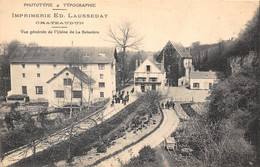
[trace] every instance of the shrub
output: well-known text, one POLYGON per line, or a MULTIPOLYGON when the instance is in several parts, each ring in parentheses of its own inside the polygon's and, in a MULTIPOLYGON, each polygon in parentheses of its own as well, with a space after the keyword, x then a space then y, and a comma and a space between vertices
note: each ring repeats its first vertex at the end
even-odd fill
POLYGON ((139 167, 143 166, 143 161, 140 161, 142 160, 138 157, 134 157, 130 159, 129 163, 124 165, 123 167, 139 167))
POLYGON ((97 147, 97 152, 100 153, 105 153, 107 150, 106 145, 101 145, 97 147))
POLYGON ((194 150, 193 154, 195 158, 206 166, 240 166, 244 163, 250 161, 253 156, 253 150, 251 146, 244 139, 244 133, 242 129, 235 128, 232 119, 223 120, 217 128, 214 124, 212 125, 207 124, 203 116, 202 118, 198 119, 191 119, 189 123, 188 122, 185 129, 181 134, 180 132, 180 137, 178 141, 178 149, 184 148, 188 147, 194 150))
POLYGON ((147 162, 151 162, 155 161, 155 150, 153 149, 149 146, 146 146, 142 148, 139 152, 139 157, 141 161, 147 162))

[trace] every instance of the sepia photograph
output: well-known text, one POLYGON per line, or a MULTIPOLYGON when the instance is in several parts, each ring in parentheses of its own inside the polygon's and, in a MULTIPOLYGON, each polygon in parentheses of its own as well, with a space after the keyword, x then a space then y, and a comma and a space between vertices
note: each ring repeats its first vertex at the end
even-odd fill
POLYGON ((254 0, 49 0, 0 0, 0 167, 7 167, 260 167, 260 9, 260 0, 254 0))

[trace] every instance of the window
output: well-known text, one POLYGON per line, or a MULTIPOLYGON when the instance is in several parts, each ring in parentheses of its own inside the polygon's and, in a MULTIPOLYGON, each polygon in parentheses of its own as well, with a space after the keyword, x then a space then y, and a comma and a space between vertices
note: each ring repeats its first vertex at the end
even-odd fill
POLYGON ((157 78, 149 78, 150 81, 155 82, 157 81, 157 78))
POLYGON ((40 77, 40 73, 37 73, 37 77, 40 77))
POLYGON ((72 80, 69 78, 65 78, 64 81, 64 85, 72 85, 72 80))
POLYGON ((27 94, 27 86, 22 86, 22 94, 27 94))
POLYGON ((104 74, 100 74, 100 79, 103 79, 104 78, 104 74))
POLYGON ((105 68, 105 64, 98 64, 99 71, 100 70, 104 70, 105 68))
POLYGON ((53 76, 56 76, 58 74, 54 73, 53 76))
POLYGON ((83 67, 86 68, 87 68, 88 65, 87 64, 83 64, 83 67))
POLYGON ((56 97, 57 98, 64 98, 64 91, 62 90, 54 90, 56 97))
POLYGON ((146 78, 144 77, 140 77, 136 78, 137 83, 138 82, 142 82, 146 81, 146 78))
POLYGON ((43 94, 43 87, 41 86, 36 86, 36 94, 43 94))
POLYGON ((22 68, 25 68, 25 64, 22 64, 22 68))
POLYGON ((82 92, 80 91, 73 91, 73 98, 81 98, 82 96, 82 92))
POLYGON ((53 66, 55 69, 57 65, 55 64, 53 64, 53 66))
POLYGON ((146 71, 149 72, 150 72, 150 65, 147 65, 146 67, 146 71))
POLYGON ((99 82, 99 87, 102 88, 100 87, 105 87, 105 82, 99 82))
POLYGON ((22 73, 23 78, 25 78, 25 73, 22 73))
POLYGON ((193 87, 195 88, 199 88, 199 83, 193 83, 193 87))
POLYGON ((212 89, 213 86, 212 83, 209 83, 209 89, 212 89))
POLYGON ((40 64, 37 64, 37 68, 40 68, 40 64))
POLYGON ((155 91, 156 89, 156 85, 154 84, 152 84, 152 90, 155 91))
POLYGON ((104 97, 104 92, 100 92, 100 97, 104 97))

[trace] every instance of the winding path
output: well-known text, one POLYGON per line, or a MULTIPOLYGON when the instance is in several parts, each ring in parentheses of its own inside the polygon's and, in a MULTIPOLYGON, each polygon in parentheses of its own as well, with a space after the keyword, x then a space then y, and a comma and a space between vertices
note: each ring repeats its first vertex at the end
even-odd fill
POLYGON ((120 153, 119 154, 104 161, 97 165, 99 167, 107 167, 111 166, 112 167, 118 167, 122 164, 120 163, 125 163, 130 160, 131 157, 139 155, 138 154, 139 150, 144 147, 144 146, 149 145, 153 148, 154 148, 164 141, 164 139, 170 135, 176 128, 179 122, 179 119, 174 110, 170 109, 163 109, 164 117, 163 123, 162 124, 156 131, 146 138, 140 142, 133 146, 120 153))

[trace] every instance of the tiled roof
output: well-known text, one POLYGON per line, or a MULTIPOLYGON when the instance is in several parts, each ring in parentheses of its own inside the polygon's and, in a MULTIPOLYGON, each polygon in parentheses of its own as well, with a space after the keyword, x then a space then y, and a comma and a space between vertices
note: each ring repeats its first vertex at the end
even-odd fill
POLYGON ((77 63, 77 62, 90 64, 95 63, 109 63, 113 62, 114 58, 114 48, 101 47, 20 47, 12 54, 10 62, 13 63, 58 63, 67 63, 65 64, 72 63, 77 63))
POLYGON ((190 74, 190 79, 217 79, 217 77, 216 72, 210 71, 191 71, 190 74))
POLYGON ((180 55, 182 56, 180 57, 187 58, 192 58, 190 54, 189 53, 181 43, 171 42, 172 44, 180 55))
MULTIPOLYGON (((168 47, 174 47, 179 54, 182 58, 192 58, 188 51, 186 50, 184 46, 180 43, 169 41, 168 42, 162 50, 161 52, 168 47)), ((160 53, 159 54, 160 56, 160 53)))
POLYGON ((71 73, 80 80, 84 83, 87 84, 95 83, 96 81, 91 78, 85 73, 82 71, 77 67, 66 67, 62 70, 56 75, 46 82, 49 83, 59 76, 59 75, 68 70, 71 73))
POLYGON ((149 56, 147 59, 152 63, 163 73, 165 72, 163 67, 163 69, 162 70, 161 65, 163 64, 156 62, 156 61, 153 56, 149 56))

